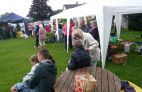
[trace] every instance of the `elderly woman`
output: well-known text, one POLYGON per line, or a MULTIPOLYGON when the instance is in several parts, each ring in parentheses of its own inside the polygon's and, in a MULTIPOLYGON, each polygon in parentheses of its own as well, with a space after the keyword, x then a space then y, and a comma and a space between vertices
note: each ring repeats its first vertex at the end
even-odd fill
POLYGON ((91 59, 92 63, 96 62, 94 61, 99 61, 100 59, 100 52, 99 45, 98 41, 94 39, 90 33, 86 33, 81 30, 80 28, 74 27, 71 29, 73 30, 72 34, 72 38, 73 42, 75 40, 81 39, 83 43, 84 47, 87 52, 89 52, 91 59))

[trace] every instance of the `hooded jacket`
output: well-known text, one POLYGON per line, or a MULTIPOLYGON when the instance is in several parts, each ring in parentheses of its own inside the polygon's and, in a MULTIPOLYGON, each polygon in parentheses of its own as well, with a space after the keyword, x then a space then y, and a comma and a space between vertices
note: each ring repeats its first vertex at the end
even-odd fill
POLYGON ((30 79, 28 84, 29 88, 34 89, 35 89, 35 92, 54 92, 54 87, 53 89, 56 77, 57 71, 55 64, 50 61, 45 61, 47 62, 40 63, 38 67, 36 69, 34 73, 34 74, 31 79, 30 79))

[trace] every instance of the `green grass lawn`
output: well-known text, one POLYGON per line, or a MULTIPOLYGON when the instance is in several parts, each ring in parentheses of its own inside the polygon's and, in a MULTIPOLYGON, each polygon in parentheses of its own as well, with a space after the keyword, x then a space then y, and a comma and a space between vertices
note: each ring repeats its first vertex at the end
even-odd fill
MULTIPOLYGON (((36 54, 37 51, 34 47, 33 49, 34 43, 34 39, 12 39, 10 40, 6 40, 0 41, 0 92, 10 92, 10 87, 14 84, 18 82, 22 81, 23 76, 29 71, 31 67, 30 63, 29 58, 31 55, 36 54)), ((141 87, 142 87, 142 66, 141 68, 142 62, 142 56, 138 54, 134 50, 135 46, 133 46, 131 52, 126 54, 128 54, 128 61, 126 65, 117 65, 109 61, 106 62, 106 69, 107 69, 115 73, 119 78, 124 80, 128 80, 136 84, 141 87)), ((64 44, 62 43, 47 43, 46 46, 49 50, 49 51, 56 61, 58 70, 58 77, 60 73, 65 70, 68 61, 73 50, 70 50, 68 54, 64 49, 64 44)), ((140 34, 140 32, 121 32, 121 38, 125 38, 124 39, 133 41, 140 40, 142 41, 142 39, 136 39, 134 38, 138 38, 140 34)), ((101 67, 101 64, 97 65, 101 67)))

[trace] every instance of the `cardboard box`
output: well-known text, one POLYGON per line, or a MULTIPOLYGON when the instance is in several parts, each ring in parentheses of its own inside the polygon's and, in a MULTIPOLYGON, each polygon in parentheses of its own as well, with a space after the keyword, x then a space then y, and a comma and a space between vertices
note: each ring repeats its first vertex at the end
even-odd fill
POLYGON ((112 61, 117 64, 121 64, 119 63, 125 64, 127 61, 127 54, 123 53, 122 54, 118 54, 114 55, 112 61))
POLYGON ((94 92, 94 90, 96 86, 96 82, 95 78, 91 75, 89 74, 84 73, 80 74, 76 74, 75 76, 74 85, 73 92, 94 92))

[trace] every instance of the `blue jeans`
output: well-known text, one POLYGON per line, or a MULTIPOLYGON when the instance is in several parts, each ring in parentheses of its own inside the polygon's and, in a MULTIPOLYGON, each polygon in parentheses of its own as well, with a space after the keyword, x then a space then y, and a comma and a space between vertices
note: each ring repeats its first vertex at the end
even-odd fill
POLYGON ((19 92, 35 92, 35 90, 34 89, 30 89, 26 88, 28 89, 24 89, 19 92))
POLYGON ((19 83, 15 84, 15 89, 19 92, 35 92, 35 90, 33 89, 28 88, 26 84, 22 83, 19 83))
POLYGON ((58 42, 61 42, 62 41, 62 37, 63 33, 62 35, 62 29, 59 29, 58 31, 58 35, 59 37, 58 42))

